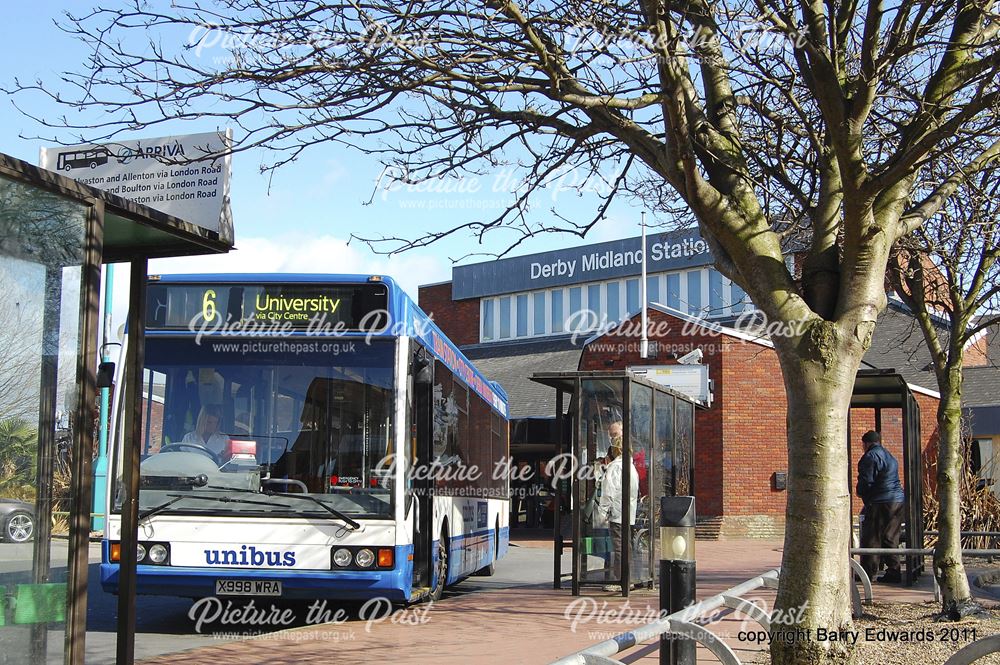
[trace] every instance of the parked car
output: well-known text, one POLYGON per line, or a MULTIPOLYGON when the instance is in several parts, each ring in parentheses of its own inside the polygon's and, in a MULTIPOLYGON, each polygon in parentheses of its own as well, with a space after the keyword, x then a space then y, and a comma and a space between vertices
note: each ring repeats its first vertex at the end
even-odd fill
POLYGON ((34 537, 36 521, 33 504, 28 502, 15 499, 0 498, 0 523, 2 523, 2 531, 0 531, 0 538, 8 542, 22 543, 30 540, 34 537))

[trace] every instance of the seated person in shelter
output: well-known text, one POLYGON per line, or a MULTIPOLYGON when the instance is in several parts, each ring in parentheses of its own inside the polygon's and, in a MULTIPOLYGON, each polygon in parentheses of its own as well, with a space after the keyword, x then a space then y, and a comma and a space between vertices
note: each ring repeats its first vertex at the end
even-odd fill
POLYGON ((218 456, 222 454, 229 439, 227 435, 220 432, 221 416, 221 409, 217 406, 204 406, 200 410, 194 431, 186 433, 180 443, 188 443, 197 444, 205 447, 218 456))

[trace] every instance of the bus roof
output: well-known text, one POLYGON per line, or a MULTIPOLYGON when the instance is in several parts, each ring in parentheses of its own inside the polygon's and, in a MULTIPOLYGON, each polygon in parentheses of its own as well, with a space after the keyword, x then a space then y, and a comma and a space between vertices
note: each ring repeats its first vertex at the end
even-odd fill
POLYGON ((507 395, 501 385, 486 378, 433 321, 392 278, 384 275, 357 274, 277 273, 194 273, 190 274, 150 275, 148 281, 160 283, 270 284, 320 284, 382 283, 386 285, 392 325, 389 331, 380 335, 387 336, 410 336, 420 339, 433 354, 438 359, 505 417, 509 415, 507 395))

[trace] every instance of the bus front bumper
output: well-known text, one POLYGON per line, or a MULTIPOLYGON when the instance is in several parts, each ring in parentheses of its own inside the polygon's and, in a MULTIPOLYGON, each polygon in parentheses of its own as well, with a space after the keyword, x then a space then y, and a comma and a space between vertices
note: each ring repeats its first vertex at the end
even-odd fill
MULTIPOLYGON (((363 600, 382 597, 393 602, 404 602, 409 600, 412 577, 411 546, 396 546, 396 568, 382 571, 342 570, 321 571, 313 570, 288 570, 229 568, 205 568, 137 565, 136 594, 197 598, 216 596, 216 579, 244 579, 280 581, 282 585, 281 599, 330 599, 363 600)), ((107 592, 117 595, 119 588, 119 564, 105 561, 100 566, 101 586, 107 592)))

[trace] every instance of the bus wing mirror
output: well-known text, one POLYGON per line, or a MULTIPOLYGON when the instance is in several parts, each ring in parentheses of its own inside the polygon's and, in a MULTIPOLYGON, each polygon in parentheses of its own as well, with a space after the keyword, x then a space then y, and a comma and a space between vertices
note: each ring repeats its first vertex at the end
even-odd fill
POLYGON ((413 367, 414 380, 417 385, 430 385, 433 381, 432 365, 429 359, 420 357, 414 360, 413 367))
POLYGON ((96 379, 97 383, 97 388, 102 389, 107 388, 109 389, 113 387, 115 368, 115 363, 111 362, 101 362, 98 367, 97 375, 96 379))

